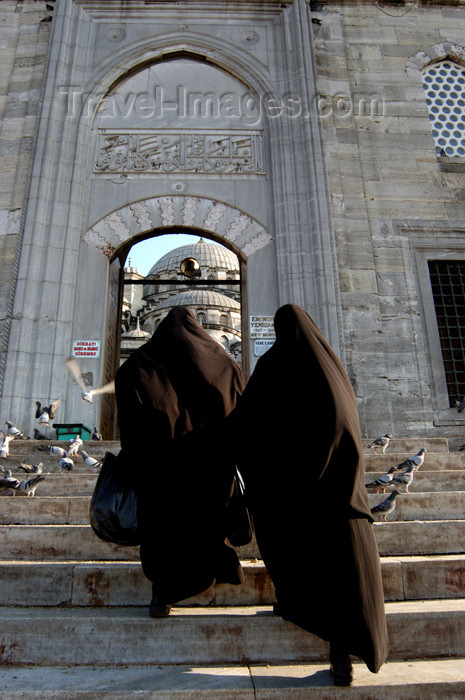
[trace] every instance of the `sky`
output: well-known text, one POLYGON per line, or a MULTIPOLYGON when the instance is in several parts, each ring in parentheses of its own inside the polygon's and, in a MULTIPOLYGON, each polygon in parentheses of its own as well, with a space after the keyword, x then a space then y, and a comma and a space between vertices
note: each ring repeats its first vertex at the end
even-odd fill
MULTIPOLYGON (((191 243, 195 243, 199 241, 199 236, 186 234, 168 234, 145 240, 133 246, 130 251, 125 265, 129 267, 129 260, 132 267, 136 268, 144 275, 148 274, 152 266, 164 255, 175 248, 191 243)), ((216 242, 209 240, 210 244, 216 242)))

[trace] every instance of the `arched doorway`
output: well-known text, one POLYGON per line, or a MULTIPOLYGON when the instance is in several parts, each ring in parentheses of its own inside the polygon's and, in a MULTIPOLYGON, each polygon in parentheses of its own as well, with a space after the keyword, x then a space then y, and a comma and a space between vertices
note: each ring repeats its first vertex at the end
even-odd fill
MULTIPOLYGON (((123 286, 123 268, 131 248, 135 243, 151 237, 172 233, 189 233, 215 240, 236 254, 240 264, 241 312, 243 347, 247 346, 247 320, 246 266, 248 257, 273 242, 271 236, 261 223, 228 204, 203 197, 173 195, 153 198, 132 203, 107 215, 84 234, 83 239, 109 258, 108 298, 103 382, 112 381, 118 365, 119 334, 123 286)), ((101 433, 110 438, 115 436, 115 404, 113 395, 106 395, 102 398, 101 433)), ((246 377, 249 370, 248 352, 242 352, 242 366, 246 377)))

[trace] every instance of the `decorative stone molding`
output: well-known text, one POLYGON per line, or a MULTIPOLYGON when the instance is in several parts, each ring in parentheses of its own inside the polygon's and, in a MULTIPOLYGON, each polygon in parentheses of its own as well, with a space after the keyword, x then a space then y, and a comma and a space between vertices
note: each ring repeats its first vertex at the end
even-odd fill
POLYGON ((406 74, 410 76, 420 76, 422 71, 427 65, 448 59, 460 65, 465 66, 465 47, 456 43, 442 42, 430 47, 426 47, 409 58, 405 70, 406 74))
POLYGON ((259 222, 243 212, 225 203, 203 197, 179 196, 164 196, 139 201, 125 206, 109 214, 93 225, 81 238, 110 258, 122 243, 155 229, 178 227, 183 228, 190 227, 212 233, 217 237, 235 244, 236 251, 241 251, 245 258, 274 241, 269 233, 259 222))

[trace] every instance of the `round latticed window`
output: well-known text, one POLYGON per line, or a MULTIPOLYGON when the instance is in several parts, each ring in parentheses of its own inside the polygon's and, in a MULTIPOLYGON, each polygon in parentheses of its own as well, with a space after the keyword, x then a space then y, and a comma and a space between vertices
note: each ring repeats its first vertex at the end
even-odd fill
POLYGON ((454 157, 465 157, 465 70, 456 64, 449 61, 443 61, 429 66, 423 73, 423 84, 426 94, 426 98, 437 154, 441 156, 454 157))

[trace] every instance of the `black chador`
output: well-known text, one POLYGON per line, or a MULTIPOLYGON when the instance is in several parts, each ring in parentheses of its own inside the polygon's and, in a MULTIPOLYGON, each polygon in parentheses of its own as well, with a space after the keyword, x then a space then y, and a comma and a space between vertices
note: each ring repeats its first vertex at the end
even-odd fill
POLYGON ((233 479, 234 467, 226 448, 216 452, 200 440, 193 447, 182 439, 189 434, 208 430, 215 434, 215 429, 233 409, 244 386, 240 368, 218 343, 210 337, 186 307, 175 307, 160 324, 149 341, 133 353, 116 373, 116 393, 122 450, 137 487, 138 495, 138 526, 142 533, 141 558, 144 573, 152 581, 154 597, 168 605, 197 594, 216 582, 240 583, 244 577, 235 551, 225 543, 225 510, 233 479))
POLYGON ((238 464, 244 478, 259 548, 276 590, 279 611, 282 616, 345 651, 361 658, 372 672, 378 671, 387 656, 387 635, 379 555, 372 528, 372 519, 364 486, 362 446, 355 394, 343 366, 309 315, 297 305, 285 305, 275 315, 276 342, 260 359, 235 410, 226 421, 229 435, 242 435, 237 447, 238 464))

